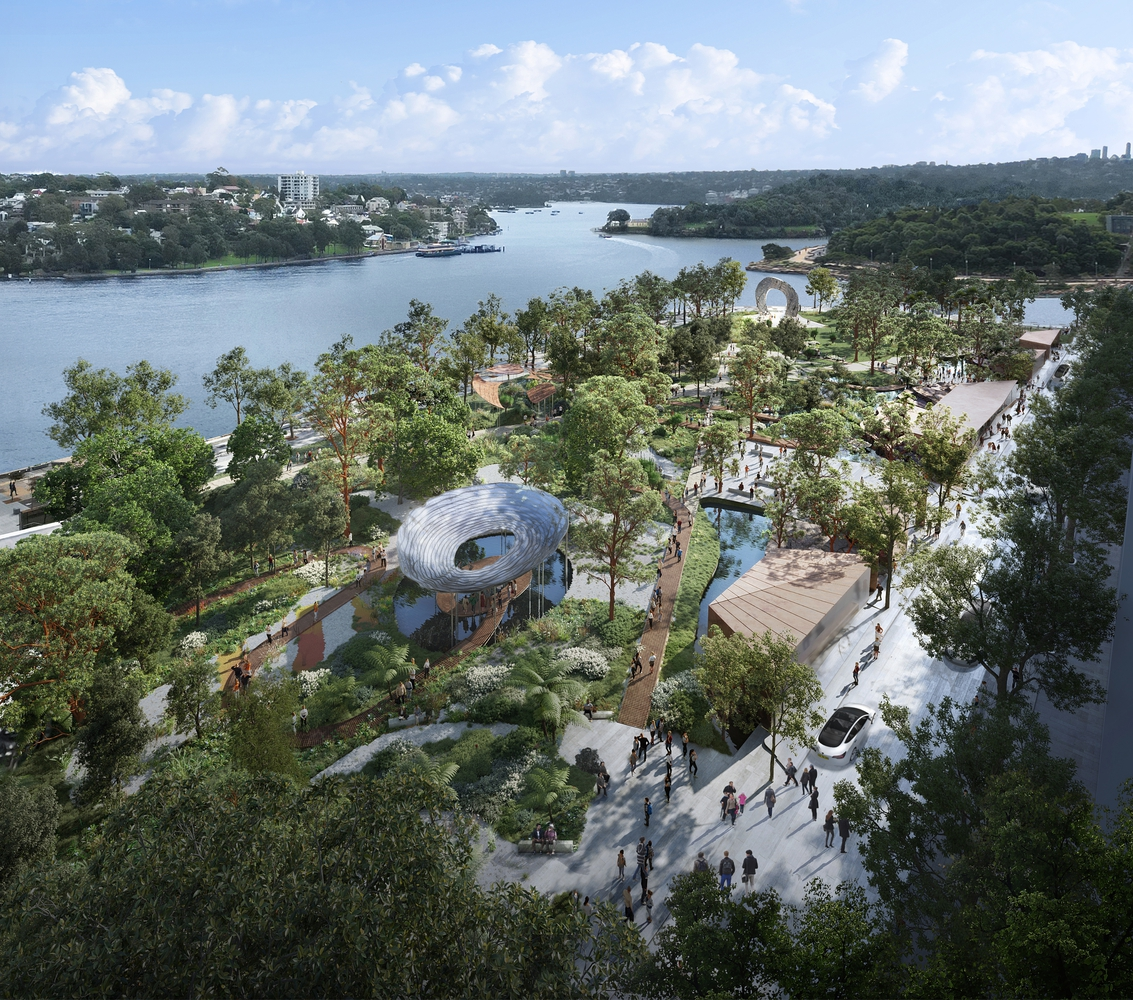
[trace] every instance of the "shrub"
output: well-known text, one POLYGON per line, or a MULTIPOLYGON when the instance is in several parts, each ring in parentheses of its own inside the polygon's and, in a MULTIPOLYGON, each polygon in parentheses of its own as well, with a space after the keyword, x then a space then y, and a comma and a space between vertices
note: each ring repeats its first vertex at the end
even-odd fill
POLYGON ((506 688, 479 699, 468 711, 468 720, 484 725, 489 725, 496 722, 508 721, 514 718, 517 711, 524 703, 525 695, 516 689, 506 688))
POLYGON ((317 692, 324 679, 331 677, 331 670, 327 668, 319 668, 300 672, 299 679, 300 696, 304 699, 309 699, 317 692))
POLYGON ((604 680, 609 670, 609 663, 606 657, 595 650, 580 648, 565 649, 558 657, 568 662, 568 671, 590 681, 604 680))
POLYGON ((209 641, 209 637, 207 633, 202 631, 193 631, 184 636, 178 647, 179 653, 184 656, 188 656, 203 650, 209 641))
POLYGON ((496 692, 502 687, 511 670, 511 666, 507 664, 495 665, 484 663, 473 665, 463 673, 462 678, 465 690, 465 701, 470 707, 487 696, 496 692))
POLYGON ((594 622, 593 629, 601 638, 606 645, 622 647, 634 642, 641 636, 644 623, 644 612, 622 604, 616 604, 614 620, 610 620, 604 616, 594 622))
POLYGON ((545 740, 539 730, 528 726, 520 726, 497 742, 497 755, 502 758, 517 758, 521 757, 531 750, 537 749, 545 740))
POLYGON ((404 739, 398 737, 375 755, 362 769, 362 773, 372 777, 379 777, 398 767, 406 759, 419 753, 418 748, 404 739))
MULTIPOLYGON (((708 703, 700 684, 691 671, 686 671, 671 677, 665 678, 656 685, 652 696, 651 715, 664 715, 666 719, 675 721, 677 703, 686 711, 694 711, 700 702, 707 712, 708 703)), ((683 719, 690 726, 694 720, 683 719)))
POLYGON ((522 793, 525 787, 527 774, 542 759, 536 751, 529 751, 521 758, 496 760, 490 773, 464 788, 458 793, 461 803, 466 810, 479 816, 488 823, 493 823, 500 818, 504 809, 522 793))
POLYGON ((581 770, 593 775, 597 775, 600 770, 600 759, 598 751, 592 748, 587 747, 578 752, 575 758, 575 765, 581 770))

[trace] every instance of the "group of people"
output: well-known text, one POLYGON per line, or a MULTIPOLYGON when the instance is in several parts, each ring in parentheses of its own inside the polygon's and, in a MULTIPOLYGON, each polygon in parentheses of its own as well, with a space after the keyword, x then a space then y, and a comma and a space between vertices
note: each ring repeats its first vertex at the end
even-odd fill
MULTIPOLYGON (((640 673, 645 669, 645 664, 642 659, 641 654, 644 647, 638 646, 634 653, 630 669, 630 677, 631 681, 640 673)), ((656 663, 656 653, 651 651, 648 661, 649 674, 652 674, 656 663)))
POLYGON ((541 853, 554 853, 554 845, 557 839, 557 832, 553 822, 549 822, 545 830, 541 825, 537 825, 531 836, 531 840, 534 851, 541 853))

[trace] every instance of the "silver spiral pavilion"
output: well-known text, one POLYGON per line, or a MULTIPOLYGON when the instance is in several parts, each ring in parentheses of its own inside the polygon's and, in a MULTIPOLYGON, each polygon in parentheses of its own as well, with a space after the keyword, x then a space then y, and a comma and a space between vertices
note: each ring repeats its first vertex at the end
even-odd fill
POLYGON ((457 489, 431 499, 406 517, 397 533, 398 560, 402 573, 423 588, 450 593, 469 593, 511 581, 540 565, 557 550, 568 529, 568 514, 560 500, 534 487, 509 483, 492 483, 457 489), (456 553, 462 544, 472 539, 497 534, 511 534, 515 542, 500 559, 476 569, 466 570, 456 567, 456 553))

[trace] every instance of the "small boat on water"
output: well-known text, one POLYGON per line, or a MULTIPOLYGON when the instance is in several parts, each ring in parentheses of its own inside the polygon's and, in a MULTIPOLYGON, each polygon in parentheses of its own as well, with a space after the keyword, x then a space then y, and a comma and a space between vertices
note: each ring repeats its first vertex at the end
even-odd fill
POLYGON ((425 258, 448 257, 460 255, 462 252, 462 247, 452 244, 431 244, 416 252, 416 256, 425 258))
POLYGON ((502 252, 503 247, 498 247, 494 245, 482 244, 469 244, 461 246, 460 252, 467 254, 481 254, 502 252))

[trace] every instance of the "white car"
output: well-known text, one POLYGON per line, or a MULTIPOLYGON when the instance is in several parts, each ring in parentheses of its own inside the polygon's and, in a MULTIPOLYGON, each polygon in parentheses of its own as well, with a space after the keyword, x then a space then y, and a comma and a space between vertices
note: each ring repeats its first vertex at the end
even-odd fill
POLYGON ((818 735, 815 751, 819 757, 830 764, 838 766, 847 764, 856 758, 866 739, 876 710, 858 705, 842 705, 834 711, 818 735))

